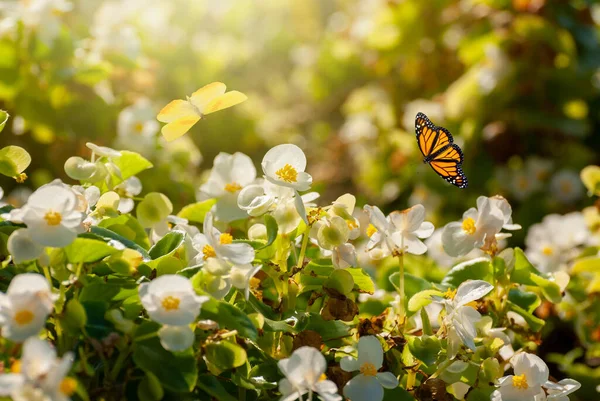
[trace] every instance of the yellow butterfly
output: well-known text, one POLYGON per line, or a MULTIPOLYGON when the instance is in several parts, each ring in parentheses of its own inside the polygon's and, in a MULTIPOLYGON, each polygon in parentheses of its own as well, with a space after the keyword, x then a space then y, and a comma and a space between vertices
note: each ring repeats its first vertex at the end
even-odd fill
POLYGON ((167 141, 172 141, 187 133, 193 125, 206 115, 223 109, 231 107, 246 100, 248 96, 238 91, 232 91, 225 93, 226 89, 226 85, 220 82, 214 82, 199 89, 185 100, 179 99, 172 101, 163 108, 158 114, 157 119, 161 122, 168 123, 160 130, 167 141))

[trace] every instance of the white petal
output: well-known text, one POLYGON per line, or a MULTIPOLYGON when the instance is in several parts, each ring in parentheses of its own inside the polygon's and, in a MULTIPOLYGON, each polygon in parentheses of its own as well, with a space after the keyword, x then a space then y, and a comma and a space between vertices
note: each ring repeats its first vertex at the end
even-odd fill
POLYGON ((358 344, 358 362, 360 367, 365 363, 372 363, 377 371, 382 366, 383 362, 383 351, 382 346, 379 340, 374 336, 364 336, 360 338, 358 344))
POLYGON ((189 326, 163 326, 158 332, 161 344, 167 351, 183 351, 191 347, 194 341, 194 333, 189 326))
POLYGON ((253 261, 255 256, 255 252, 251 245, 243 243, 233 243, 225 245, 218 246, 215 250, 219 256, 227 259, 235 264, 247 264, 253 261))
POLYGON ((419 239, 413 234, 409 234, 404 237, 404 243, 405 251, 412 254, 416 255, 420 255, 424 254, 427 250, 427 246, 419 239))
POLYGON ((352 401, 383 401, 384 391, 383 388, 375 376, 366 376, 362 374, 359 374, 349 381, 344 388, 343 391, 344 396, 348 398, 352 401))
POLYGON ((395 375, 390 372, 381 372, 377 373, 377 375, 378 380, 384 388, 392 389, 398 387, 399 382, 395 375))
POLYGON ((435 229, 434 225, 430 222, 426 221, 420 225, 420 227, 413 233, 420 238, 426 238, 430 237, 433 233, 435 229))
POLYGON ((476 240, 475 236, 467 234, 462 227, 462 223, 454 222, 445 226, 442 233, 442 242, 445 252, 449 255, 454 257, 463 256, 474 249, 476 240))
POLYGON ((303 151, 298 146, 291 144, 283 144, 271 148, 264 156, 262 164, 265 175, 270 176, 274 176, 276 171, 288 164, 294 168, 299 172, 304 171, 306 167, 306 157, 303 151), (269 168, 264 168, 266 163, 269 168))
POLYGON ((5 397, 10 396, 12 392, 19 388, 23 386, 25 382, 25 377, 20 374, 13 374, 10 373, 6 374, 0 374, 0 395, 5 397))
POLYGON ((527 353, 520 353, 511 358, 511 364, 513 365, 515 374, 518 375, 525 374, 527 378, 527 381, 530 387, 540 386, 548 381, 549 373, 548 367, 543 360, 536 355, 527 353))
POLYGON ((389 224, 385 216, 381 210, 376 206, 365 205, 364 208, 365 212, 369 215, 370 223, 376 228, 377 228, 378 232, 384 232, 388 230, 389 224))
POLYGON ((32 240, 41 245, 51 247, 62 248, 72 243, 77 236, 77 232, 62 225, 51 226, 44 223, 35 222, 32 224, 28 224, 29 232, 32 240))
POLYGON ((481 280, 471 280, 464 282, 458 287, 456 295, 454 299, 455 307, 461 306, 473 301, 477 300, 488 294, 494 287, 489 283, 485 281, 481 280))
POLYGON ((347 357, 343 357, 340 361, 340 366, 342 370, 349 372, 357 371, 360 369, 360 365, 357 359, 349 356, 345 356, 347 357))

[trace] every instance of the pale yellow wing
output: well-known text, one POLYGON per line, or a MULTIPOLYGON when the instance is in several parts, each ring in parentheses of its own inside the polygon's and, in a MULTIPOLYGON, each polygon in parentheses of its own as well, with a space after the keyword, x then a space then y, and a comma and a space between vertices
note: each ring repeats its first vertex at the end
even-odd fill
POLYGON ((172 121, 166 125, 162 128, 161 132, 164 138, 169 142, 174 140, 182 136, 189 131, 192 126, 202 118, 198 114, 193 116, 188 116, 177 119, 172 121))
POLYGON ((202 109, 203 114, 208 114, 227 108, 231 107, 240 103, 247 100, 247 96, 239 91, 230 91, 216 98, 207 104, 203 110, 202 109))
POLYGON ((203 113, 204 107, 216 98, 224 94, 226 90, 226 85, 220 82, 213 82, 199 89, 192 94, 189 98, 192 104, 196 107, 203 113))
POLYGON ((195 117, 199 117, 197 111, 193 105, 189 102, 185 100, 177 99, 179 100, 173 100, 162 109, 157 116, 158 121, 169 123, 182 118, 186 117, 190 118, 195 117))

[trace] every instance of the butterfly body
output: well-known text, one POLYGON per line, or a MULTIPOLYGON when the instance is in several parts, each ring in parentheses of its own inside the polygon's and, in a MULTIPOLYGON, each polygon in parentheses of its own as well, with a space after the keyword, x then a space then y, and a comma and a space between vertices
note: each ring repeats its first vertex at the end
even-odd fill
POLYGON ((434 171, 448 182, 460 188, 466 188, 468 184, 467 178, 462 170, 463 153, 459 146, 454 143, 452 135, 447 129, 434 125, 425 114, 419 112, 415 119, 416 137, 419 148, 424 157, 423 162, 430 165, 434 171))

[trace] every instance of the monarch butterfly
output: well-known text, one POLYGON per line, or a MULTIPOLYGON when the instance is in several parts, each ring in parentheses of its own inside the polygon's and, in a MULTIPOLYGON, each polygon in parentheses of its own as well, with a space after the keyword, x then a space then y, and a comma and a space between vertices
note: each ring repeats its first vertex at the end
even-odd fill
POLYGON ((416 132, 416 137, 419 148, 424 157, 423 162, 429 164, 436 173, 450 183, 460 188, 466 188, 468 184, 467 179, 462 170, 463 154, 459 146, 453 143, 453 138, 451 134, 447 129, 440 127, 434 125, 425 114, 419 112, 416 116, 415 120, 416 132))

